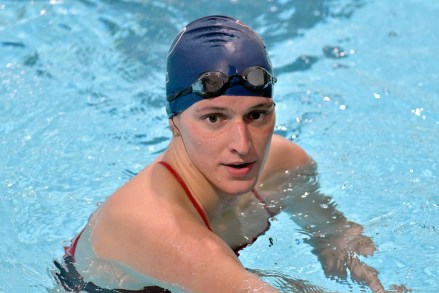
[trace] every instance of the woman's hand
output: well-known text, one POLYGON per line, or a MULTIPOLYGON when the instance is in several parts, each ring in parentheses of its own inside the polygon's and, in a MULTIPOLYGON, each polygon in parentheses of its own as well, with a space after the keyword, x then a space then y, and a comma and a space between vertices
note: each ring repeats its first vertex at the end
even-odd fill
POLYGON ((378 274, 374 269, 362 270, 358 267, 358 264, 352 261, 357 255, 368 256, 372 256, 376 248, 373 242, 369 237, 362 235, 363 228, 358 224, 351 222, 346 222, 346 224, 341 226, 332 232, 323 233, 313 233, 312 237, 309 241, 314 248, 313 252, 318 256, 327 277, 338 277, 344 279, 347 277, 347 268, 351 271, 351 275, 354 275, 360 279, 357 281, 364 283, 362 280, 371 279, 378 274))
POLYGON ((376 248, 371 238, 362 235, 363 227, 356 223, 348 221, 347 220, 345 224, 340 226, 334 231, 323 234, 319 233, 314 233, 308 241, 313 247, 313 253, 316 254, 322 265, 325 275, 330 278, 339 278, 343 280, 347 278, 347 270, 349 270, 351 279, 358 283, 365 284, 375 293, 394 292, 410 292, 404 285, 394 286, 392 291, 386 291, 378 278, 378 271, 359 260, 358 256, 363 256, 365 257, 372 256, 376 248))

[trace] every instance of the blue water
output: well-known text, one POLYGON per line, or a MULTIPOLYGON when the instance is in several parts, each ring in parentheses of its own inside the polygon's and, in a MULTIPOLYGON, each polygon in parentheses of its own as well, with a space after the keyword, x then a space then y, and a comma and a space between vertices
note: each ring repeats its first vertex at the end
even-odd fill
MULTIPOLYGON (((276 132, 299 143, 318 162, 321 191, 333 197, 340 211, 365 227, 365 233, 373 238, 378 248, 374 257, 363 260, 377 269, 385 286, 404 284, 415 292, 439 292, 439 165, 439 61, 438 1, 416 0, 338 0, 196 1, 106 1, 102 0, 62 1, 3 1, 0 5, 0 229, 0 292, 45 292, 54 287, 52 261, 63 256, 62 246, 78 232, 99 203, 164 150, 170 137, 164 107, 164 62, 169 44, 182 26, 193 19, 209 14, 229 14, 255 28, 267 42, 279 82, 275 89, 277 117, 276 132)), ((325 278, 320 265, 294 224, 283 213, 272 222, 272 229, 241 254, 245 267, 264 270, 340 292, 369 292, 350 281, 342 283, 325 278)), ((267 277, 267 281, 278 284, 280 279, 267 277)))

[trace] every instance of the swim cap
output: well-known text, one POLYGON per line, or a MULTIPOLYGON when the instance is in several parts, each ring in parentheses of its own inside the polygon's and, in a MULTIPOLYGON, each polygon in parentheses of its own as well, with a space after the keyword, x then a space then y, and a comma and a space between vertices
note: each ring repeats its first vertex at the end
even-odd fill
MULTIPOLYGON (((201 18, 190 23, 178 33, 168 52, 167 60, 166 93, 168 97, 192 85, 200 75, 206 72, 220 71, 228 76, 241 73, 251 66, 261 66, 272 75, 272 68, 265 44, 258 34, 240 21, 226 16, 215 15, 201 18)), ((204 99, 200 94, 191 93, 167 102, 166 110, 169 118, 183 111, 195 103, 204 99)), ((272 84, 256 92, 246 88, 240 83, 231 82, 229 86, 222 94, 236 96, 258 96, 270 98, 272 94, 272 84)))

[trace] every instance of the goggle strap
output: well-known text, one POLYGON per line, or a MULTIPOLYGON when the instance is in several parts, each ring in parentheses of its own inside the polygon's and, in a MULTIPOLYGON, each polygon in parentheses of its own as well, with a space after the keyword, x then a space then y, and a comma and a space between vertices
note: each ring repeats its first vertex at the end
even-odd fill
POLYGON ((243 71, 242 74, 235 74, 228 76, 221 72, 206 72, 201 74, 197 79, 191 86, 176 93, 167 97, 167 101, 170 102, 181 96, 187 95, 191 93, 195 93, 199 94, 208 98, 216 96, 218 93, 222 92, 225 86, 229 83, 232 78, 238 77, 243 81, 243 85, 250 90, 256 90, 265 89, 268 85, 277 83, 277 78, 271 75, 265 68, 258 66, 252 66, 243 71), (204 78, 209 78, 209 75, 213 75, 216 73, 216 77, 222 79, 223 82, 221 87, 217 90, 213 92, 208 92, 204 87, 202 80, 204 78), (263 77, 264 83, 261 85, 255 85, 251 83, 248 79, 248 74, 254 70, 259 70, 263 71, 263 77))

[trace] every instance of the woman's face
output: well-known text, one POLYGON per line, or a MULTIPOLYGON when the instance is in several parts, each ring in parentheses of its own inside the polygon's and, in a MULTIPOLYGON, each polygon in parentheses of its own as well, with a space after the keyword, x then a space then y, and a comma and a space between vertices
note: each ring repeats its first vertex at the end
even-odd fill
POLYGON ((266 158, 270 144, 275 122, 274 101, 270 98, 266 98, 250 96, 222 96, 211 99, 206 99, 194 104, 183 112, 172 119, 179 130, 189 157, 194 166, 212 183, 218 188, 228 194, 241 194, 251 191, 256 184, 266 158))

